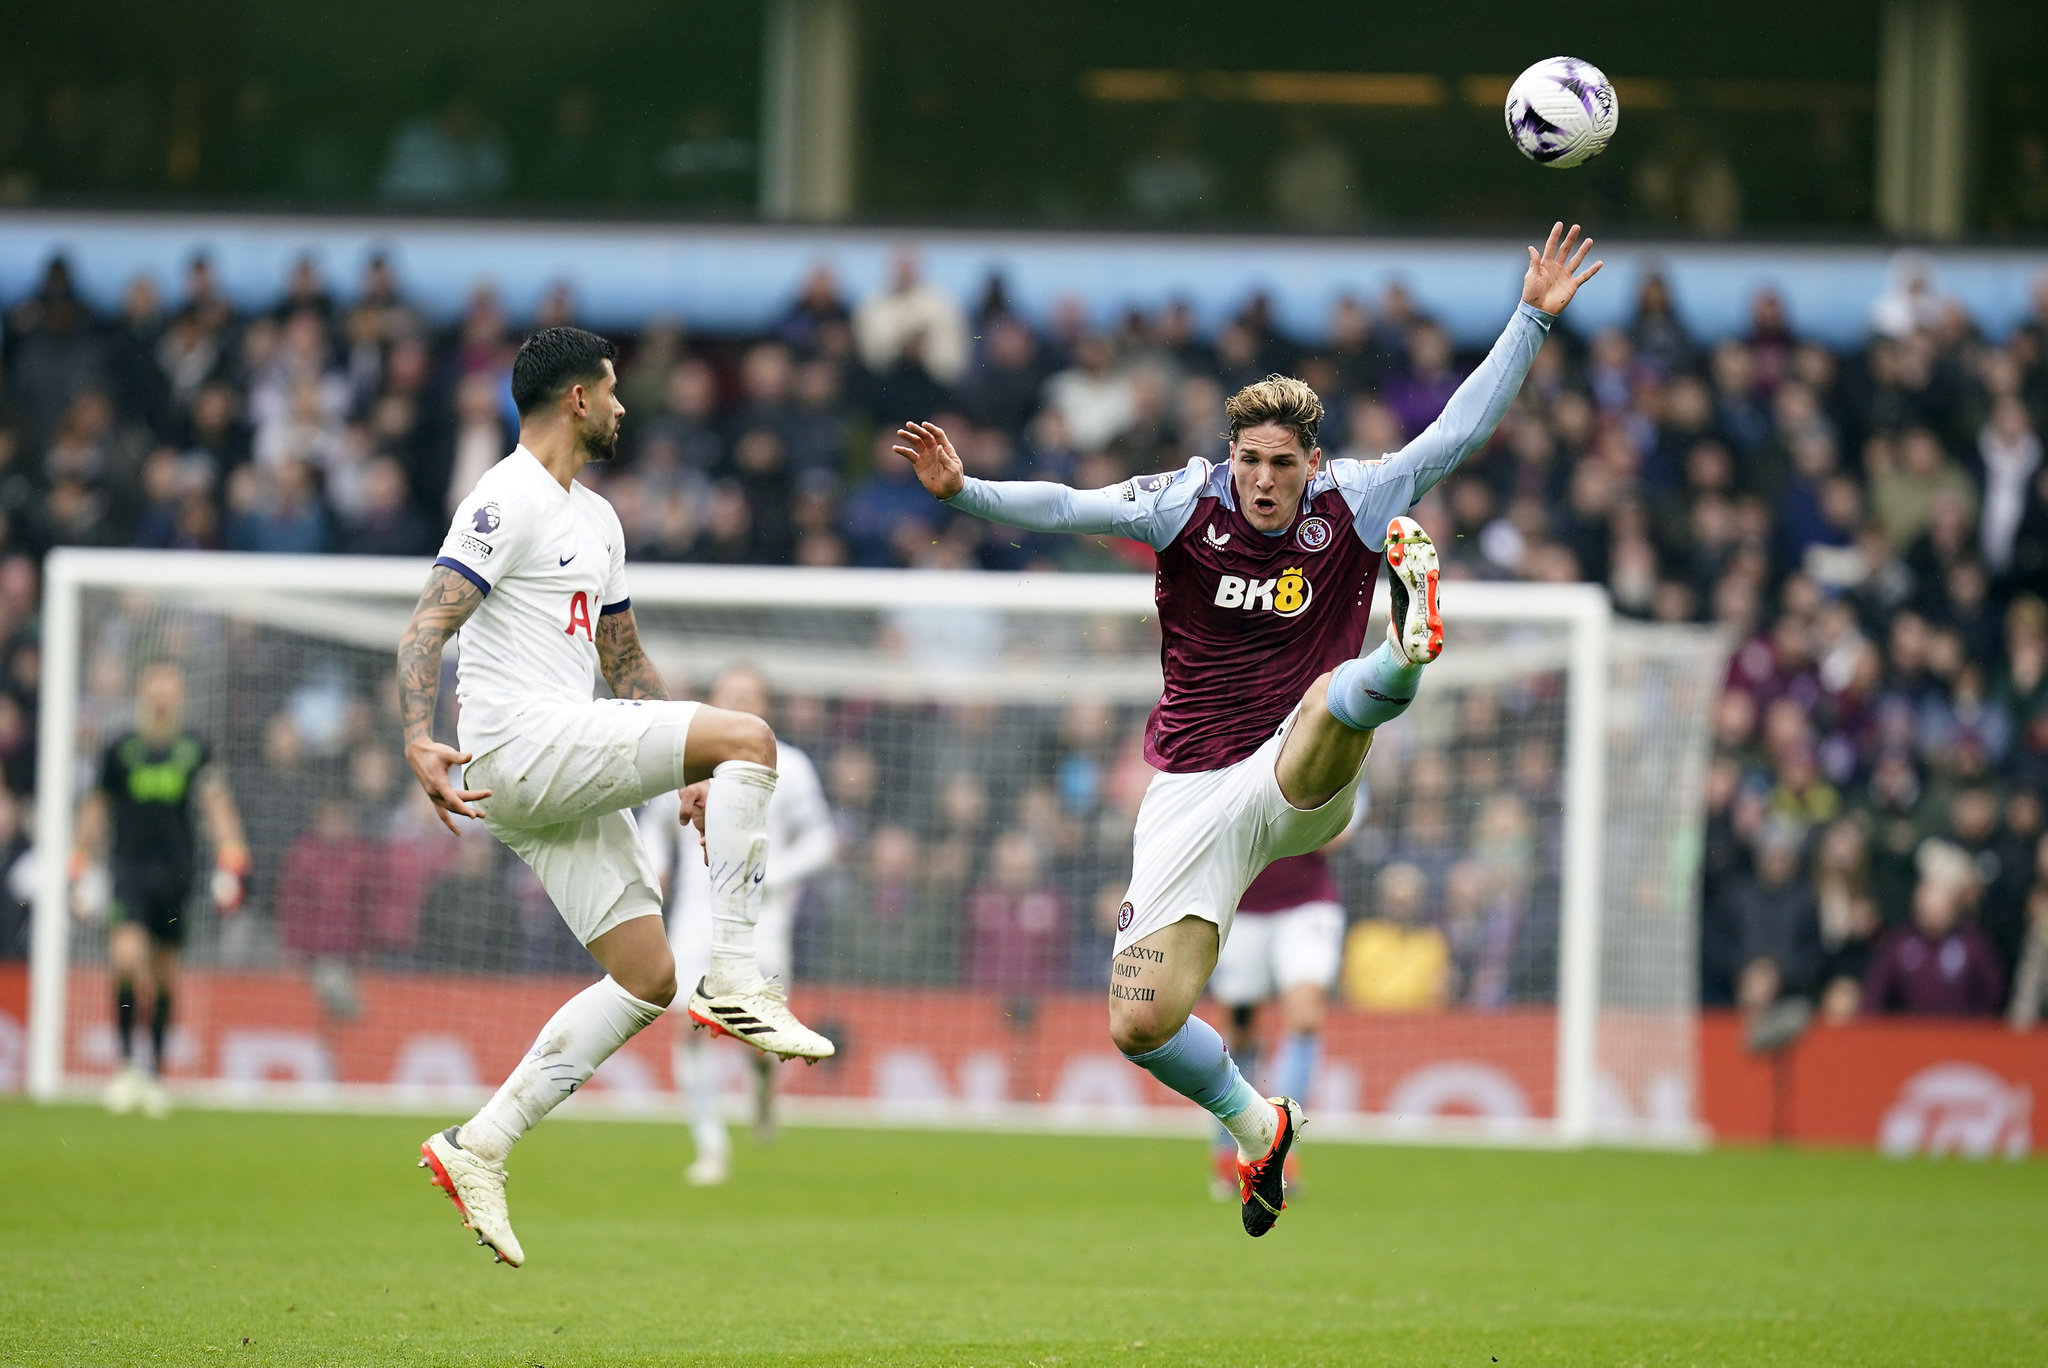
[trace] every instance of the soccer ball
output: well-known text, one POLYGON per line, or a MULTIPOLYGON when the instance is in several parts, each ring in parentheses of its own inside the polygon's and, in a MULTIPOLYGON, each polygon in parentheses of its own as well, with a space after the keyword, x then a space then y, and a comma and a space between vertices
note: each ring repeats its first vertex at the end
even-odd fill
POLYGON ((1517 148, 1534 162, 1556 168, 1575 167, 1603 151, 1613 136, 1618 122, 1618 103, 1611 83, 1599 69, 1581 59, 1559 56, 1536 63, 1523 72, 1512 85, 1505 106, 1506 127, 1517 148))

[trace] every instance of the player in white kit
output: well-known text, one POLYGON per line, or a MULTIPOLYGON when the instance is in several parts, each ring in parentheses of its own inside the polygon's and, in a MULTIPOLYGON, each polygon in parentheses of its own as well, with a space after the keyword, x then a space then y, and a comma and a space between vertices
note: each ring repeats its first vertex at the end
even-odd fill
MULTIPOLYGON (((814 766, 800 748, 778 739, 778 783, 768 807, 768 864, 755 931, 755 954, 763 973, 786 984, 792 980, 794 918, 805 881, 834 863, 840 844, 833 814, 814 766)), ((673 819, 667 809, 678 801, 665 796, 648 804, 644 833, 657 867, 672 871, 668 892, 670 939, 682 980, 703 972, 712 951, 712 914, 708 866, 697 834, 673 819)), ((726 1053, 717 1047, 718 1025, 692 1020, 690 1030, 676 1032, 674 1075, 689 1108, 695 1155, 685 1174, 692 1185, 716 1185, 727 1178, 731 1145, 719 1103, 726 1053)), ((768 681, 751 666, 734 665, 721 672, 707 693, 708 704, 765 719, 769 704, 768 681)), ((764 1140, 773 1132, 773 1059, 757 1051, 753 1055, 756 1132, 764 1140)), ((686 820, 702 794, 694 787, 679 796, 686 820)))
POLYGON ((670 1005, 677 988, 656 879, 628 810, 661 793, 708 780, 700 815, 710 870, 713 931, 710 965, 690 997, 689 1010, 767 1052, 810 1059, 829 1057, 833 1044, 801 1024, 754 962, 753 937, 767 846, 767 809, 776 784, 776 743, 766 722, 745 714, 671 700, 641 646, 625 582, 622 526, 608 502, 573 478, 588 463, 614 455, 620 418, 612 343, 580 329, 554 326, 530 336, 515 357, 511 387, 521 419, 519 446, 485 474, 461 505, 398 649, 398 674, 408 762, 452 832, 455 816, 476 818, 527 862, 606 976, 561 1007, 501 1088, 472 1119, 429 1137, 420 1158, 482 1243, 514 1267, 524 1261, 506 1209, 504 1160, 517 1139, 670 1005), (443 647, 460 629, 458 750, 432 738, 443 647), (599 672, 615 697, 592 698, 599 672))

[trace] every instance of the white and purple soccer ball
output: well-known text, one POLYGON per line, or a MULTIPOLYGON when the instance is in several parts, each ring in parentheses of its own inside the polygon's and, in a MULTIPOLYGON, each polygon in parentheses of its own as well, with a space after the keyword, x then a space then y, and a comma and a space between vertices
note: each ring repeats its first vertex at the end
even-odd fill
POLYGON ((1596 66, 1576 58, 1559 56, 1533 64, 1515 80, 1506 99, 1506 127, 1518 150, 1535 162, 1558 169, 1580 165, 1606 148, 1618 124, 1618 102, 1611 82, 1596 66))

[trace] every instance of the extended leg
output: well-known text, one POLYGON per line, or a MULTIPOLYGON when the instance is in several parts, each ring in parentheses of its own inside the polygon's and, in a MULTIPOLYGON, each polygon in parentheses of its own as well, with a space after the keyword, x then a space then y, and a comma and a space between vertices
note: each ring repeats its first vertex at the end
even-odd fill
POLYGON ((1390 522, 1386 552, 1391 605, 1387 640, 1366 656, 1347 661, 1319 679, 1307 693, 1276 767, 1276 777, 1289 804, 1308 811, 1326 803, 1355 778, 1371 745, 1374 729, 1402 714, 1414 699, 1424 665, 1435 659, 1442 649, 1442 624, 1437 602, 1438 564, 1433 542, 1414 520, 1400 516, 1390 522))
POLYGON ((134 1062, 134 1037, 138 1000, 138 985, 147 974, 148 944, 146 932, 139 923, 119 922, 110 931, 108 946, 109 972, 113 980, 116 1038, 120 1061, 119 1068, 104 1090, 103 1101, 108 1110, 118 1114, 135 1110, 142 1102, 143 1080, 134 1062))

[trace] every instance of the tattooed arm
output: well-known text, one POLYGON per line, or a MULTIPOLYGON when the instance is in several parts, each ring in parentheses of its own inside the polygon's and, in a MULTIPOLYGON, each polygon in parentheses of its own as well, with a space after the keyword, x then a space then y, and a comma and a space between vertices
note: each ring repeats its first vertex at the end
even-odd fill
POLYGON ((596 643, 602 673, 616 698, 667 700, 669 696, 658 672, 646 655, 640 641, 633 611, 629 606, 615 611, 606 611, 600 616, 596 632, 596 643))
POLYGON ((483 591, 462 575, 444 565, 435 564, 400 642, 397 657, 400 708, 403 721, 406 757, 418 781, 435 804, 439 818, 452 832, 457 830, 450 814, 475 818, 480 815, 466 804, 489 796, 489 791, 456 790, 448 775, 452 765, 467 763, 472 756, 433 740, 431 729, 436 706, 444 644, 483 602, 483 591))

